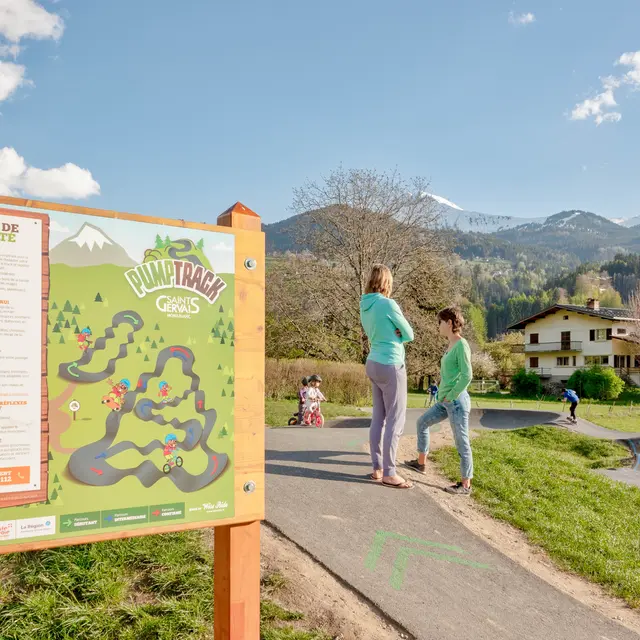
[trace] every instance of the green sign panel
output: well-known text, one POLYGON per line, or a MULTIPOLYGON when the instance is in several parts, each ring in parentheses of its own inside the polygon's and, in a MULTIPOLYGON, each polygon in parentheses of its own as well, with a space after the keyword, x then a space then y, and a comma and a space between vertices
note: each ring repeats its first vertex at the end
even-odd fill
MULTIPOLYGON (((0 458, 0 468, 8 479, 0 493, 29 489, 23 482, 35 489, 39 461, 48 454, 48 501, 0 508, 0 549, 28 535, 31 541, 71 538, 100 530, 110 532, 231 518, 234 514, 234 448, 235 242, 233 234, 53 211, 49 211, 43 224, 48 222, 50 274, 46 322, 49 452, 40 452, 39 404, 28 415, 22 400, 30 390, 21 390, 14 402, 9 396, 3 411, 6 421, 17 426, 35 423, 32 429, 23 428, 24 442, 16 440, 14 449, 24 456, 17 462, 0 458)), ((36 256, 24 255, 7 262, 7 269, 35 261, 36 256)), ((14 297, 15 316, 22 316, 22 298, 14 297)), ((11 225, 22 213, 16 208, 11 214, 11 225)), ((32 361, 39 366, 39 345, 32 361)), ((30 251, 42 250, 34 239, 30 251)), ((1 292, 0 297, 12 299, 10 293, 1 292)), ((30 379, 39 381, 38 369, 30 379)))

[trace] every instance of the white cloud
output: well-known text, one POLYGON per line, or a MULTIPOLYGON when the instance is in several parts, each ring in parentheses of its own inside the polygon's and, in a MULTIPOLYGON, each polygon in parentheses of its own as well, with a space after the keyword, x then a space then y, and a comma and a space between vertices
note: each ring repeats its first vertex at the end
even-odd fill
POLYGON ((21 46, 17 44, 8 45, 4 44, 0 44, 0 58, 11 58, 16 59, 22 50, 21 46))
POLYGON ((0 34, 11 42, 17 43, 23 38, 46 39, 59 40, 64 30, 64 22, 60 16, 49 12, 33 0, 0 0, 0 34))
POLYGON ((69 228, 64 226, 52 217, 50 220, 50 230, 53 232, 64 233, 66 233, 71 232, 69 228))
POLYGON ((509 18, 508 20, 511 25, 518 26, 523 26, 531 24, 537 20, 534 14, 530 12, 526 13, 517 14, 512 11, 509 14, 509 18))
POLYGON ((25 161, 12 147, 0 148, 0 195, 19 196, 23 194, 35 197, 81 199, 100 194, 100 186, 87 169, 83 169, 72 163, 68 163, 60 167, 46 170, 28 166, 25 161))
POLYGON ((594 97, 586 99, 575 106, 571 113, 571 120, 585 120, 592 117, 597 125, 607 122, 619 122, 622 118, 622 114, 618 111, 609 110, 618 106, 614 92, 624 85, 630 86, 636 90, 640 90, 640 51, 624 53, 615 63, 616 66, 632 67, 629 71, 621 76, 608 76, 600 78, 603 90, 594 97))
POLYGON ((31 84, 25 77, 26 68, 22 65, 9 62, 0 61, 0 103, 8 98, 20 87, 24 85, 31 84))

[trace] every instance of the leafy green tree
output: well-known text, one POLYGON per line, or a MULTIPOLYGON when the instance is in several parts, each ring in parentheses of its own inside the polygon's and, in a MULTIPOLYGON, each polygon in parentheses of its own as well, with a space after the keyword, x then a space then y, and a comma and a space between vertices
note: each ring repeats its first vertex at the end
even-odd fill
POLYGON ((528 372, 524 369, 520 369, 512 378, 512 391, 515 396, 526 398, 534 398, 540 396, 542 389, 542 384, 541 379, 535 372, 528 372))

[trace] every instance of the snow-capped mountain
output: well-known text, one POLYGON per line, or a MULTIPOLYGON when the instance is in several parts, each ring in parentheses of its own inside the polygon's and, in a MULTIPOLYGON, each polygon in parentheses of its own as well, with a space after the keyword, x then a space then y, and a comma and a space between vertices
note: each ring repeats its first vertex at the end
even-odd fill
POLYGON ((135 266, 135 261, 130 258, 125 249, 113 241, 99 228, 86 222, 80 229, 77 234, 64 240, 50 251, 50 263, 61 263, 75 267, 82 267, 109 264, 124 267, 135 266))
POLYGON ((513 228, 525 224, 533 223, 540 224, 545 223, 546 217, 526 218, 511 216, 489 214, 472 211, 466 211, 444 198, 430 194, 425 194, 437 203, 437 210, 440 215, 439 223, 442 227, 454 229, 465 232, 492 233, 513 228))
POLYGON ((632 218, 622 220, 622 221, 618 223, 625 227, 629 228, 633 227, 638 226, 640 225, 640 215, 639 215, 632 218))

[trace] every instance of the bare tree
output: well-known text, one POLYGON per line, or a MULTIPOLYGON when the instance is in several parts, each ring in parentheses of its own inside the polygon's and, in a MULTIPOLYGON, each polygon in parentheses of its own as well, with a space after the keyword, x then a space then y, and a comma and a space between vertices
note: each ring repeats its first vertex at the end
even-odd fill
POLYGON ((640 284, 639 282, 635 291, 630 296, 628 306, 631 312, 633 324, 630 336, 634 341, 640 344, 640 284))
POLYGON ((443 260, 449 254, 443 234, 436 229, 438 206, 428 195, 428 182, 418 177, 406 182, 397 172, 381 173, 374 170, 347 170, 340 168, 330 173, 321 183, 310 181, 294 191, 293 211, 304 216, 306 223, 300 227, 301 238, 315 256, 314 273, 308 275, 308 305, 325 311, 331 306, 331 318, 323 317, 336 335, 352 343, 358 342, 359 359, 366 360, 369 346, 359 321, 359 300, 365 289, 370 267, 375 263, 387 264, 394 276, 394 296, 400 301, 405 300, 426 313, 433 305, 422 292, 419 296, 418 276, 422 274, 436 282, 447 275, 443 260), (322 273, 325 280, 319 281, 318 273, 322 273))

